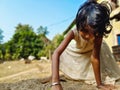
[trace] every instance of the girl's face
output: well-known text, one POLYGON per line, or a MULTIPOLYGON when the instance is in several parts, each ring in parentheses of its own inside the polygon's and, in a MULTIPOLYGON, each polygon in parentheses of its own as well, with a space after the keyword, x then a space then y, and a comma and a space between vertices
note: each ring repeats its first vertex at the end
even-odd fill
POLYGON ((79 33, 82 37, 84 39, 88 41, 91 39, 93 39, 94 41, 95 35, 94 37, 94 33, 92 29, 88 27, 87 26, 84 30, 80 30, 79 33))

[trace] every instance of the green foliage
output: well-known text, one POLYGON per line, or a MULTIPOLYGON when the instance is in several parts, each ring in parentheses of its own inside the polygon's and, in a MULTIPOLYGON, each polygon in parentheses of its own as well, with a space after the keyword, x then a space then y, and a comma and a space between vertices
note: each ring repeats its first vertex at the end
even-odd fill
POLYGON ((14 47, 15 47, 13 51, 15 51, 13 55, 13 58, 19 58, 17 59, 22 58, 26 58, 30 55, 32 55, 36 56, 36 55, 38 52, 38 50, 42 49, 43 43, 39 38, 38 40, 38 37, 34 32, 32 28, 33 27, 31 27, 28 25, 23 25, 19 24, 16 28, 16 32, 13 36, 12 41, 13 39, 14 47))
POLYGON ((58 46, 64 38, 64 36, 60 34, 58 34, 53 38, 52 43, 46 36, 47 32, 48 34, 47 27, 43 27, 41 26, 36 30, 38 30, 37 35, 34 31, 32 27, 27 24, 23 25, 22 24, 18 24, 16 27, 15 33, 11 39, 11 40, 6 43, 5 42, 2 46, 0 43, 0 48, 3 48, 0 51, 0 59, 7 60, 17 60, 23 58, 27 59, 29 55, 30 56, 31 55, 36 57, 36 59, 40 59, 41 56, 44 56, 49 57, 50 52, 53 53, 53 52, 58 46))
POLYGON ((2 50, 0 50, 0 60, 4 59, 3 58, 2 50))
POLYGON ((47 30, 47 27, 40 26, 37 30, 37 34, 40 34, 45 35, 49 33, 47 30))
POLYGON ((4 60, 5 50, 4 44, 0 44, 0 59, 3 60, 4 60))
POLYGON ((0 44, 1 44, 4 36, 2 35, 3 31, 4 30, 0 29, 0 44))
POLYGON ((11 57, 10 53, 6 53, 5 56, 5 60, 11 60, 11 57))
MULTIPOLYGON (((18 26, 16 26, 15 34, 13 35, 12 39, 3 45, 4 47, 3 52, 4 50, 4 55, 2 54, 5 60, 14 59, 12 60, 23 58, 27 59, 29 55, 30 56, 31 55, 36 57, 36 59, 41 58, 38 56, 43 56, 43 54, 39 55, 39 53, 45 52, 43 50, 47 45, 49 41, 46 37, 45 35, 46 33, 47 32, 39 34, 38 35, 34 32, 32 27, 28 25, 24 24, 26 25, 18 24, 18 26)), ((47 30, 46 28, 45 30, 47 30)), ((45 56, 45 53, 44 54, 45 56)))
POLYGON ((57 48, 64 38, 64 35, 58 34, 53 38, 52 43, 54 46, 54 48, 57 48))
POLYGON ((54 46, 51 44, 50 44, 45 47, 40 51, 39 51, 37 55, 38 55, 38 57, 44 56, 49 57, 50 50, 52 52, 54 50, 54 46))
POLYGON ((38 57, 44 56, 49 57, 50 52, 52 54, 56 48, 57 48, 64 38, 64 36, 60 34, 58 34, 53 38, 52 42, 51 42, 48 44, 44 45, 44 48, 40 51, 39 52, 37 55, 38 55, 38 57))

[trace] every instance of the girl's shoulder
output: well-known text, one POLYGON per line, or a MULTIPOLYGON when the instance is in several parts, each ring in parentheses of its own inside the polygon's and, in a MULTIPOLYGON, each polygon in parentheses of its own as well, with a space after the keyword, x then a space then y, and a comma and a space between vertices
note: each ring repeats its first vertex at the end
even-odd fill
POLYGON ((77 30, 78 29, 74 28, 72 30, 75 36, 78 32, 77 30))
POLYGON ((75 40, 79 38, 79 34, 76 27, 75 27, 71 29, 73 31, 74 37, 75 40))

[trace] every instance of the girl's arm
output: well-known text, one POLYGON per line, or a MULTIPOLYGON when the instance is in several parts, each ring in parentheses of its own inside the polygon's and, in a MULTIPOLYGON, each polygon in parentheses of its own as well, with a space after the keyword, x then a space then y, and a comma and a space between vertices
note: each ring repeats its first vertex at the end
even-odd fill
POLYGON ((92 53, 91 60, 93 68, 96 81, 97 85, 97 87, 103 90, 112 90, 116 88, 112 85, 110 84, 102 84, 101 78, 100 65, 100 52, 102 41, 102 37, 96 37, 94 41, 94 48, 92 53))
POLYGON ((62 42, 54 52, 52 56, 52 83, 57 82, 59 83, 59 58, 61 54, 65 49, 69 43, 74 37, 74 34, 72 30, 71 31, 70 30, 65 38, 62 42))
POLYGON ((95 37, 94 44, 94 48, 92 53, 91 60, 93 68, 96 81, 97 85, 98 86, 102 84, 101 82, 101 78, 100 67, 100 50, 102 41, 102 37, 95 37))

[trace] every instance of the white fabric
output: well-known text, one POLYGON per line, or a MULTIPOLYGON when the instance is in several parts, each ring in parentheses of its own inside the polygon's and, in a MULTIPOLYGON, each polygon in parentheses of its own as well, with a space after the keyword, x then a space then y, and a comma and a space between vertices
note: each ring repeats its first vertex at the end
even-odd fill
MULTIPOLYGON (((94 75, 93 69, 92 66, 90 59, 91 53, 92 53, 93 45, 93 40, 87 41, 83 39, 80 35, 80 33, 79 35, 76 29, 74 30, 73 30, 75 38, 71 41, 63 53, 61 54, 60 59, 60 70, 66 75, 71 78, 77 80, 84 80, 88 81, 95 80, 94 75)), ((105 76, 110 75, 108 76, 113 77, 117 79, 120 78, 120 70, 116 63, 114 58, 109 49, 109 48, 105 42, 103 40, 101 48, 101 53, 100 57, 101 65, 102 76, 105 76)))

